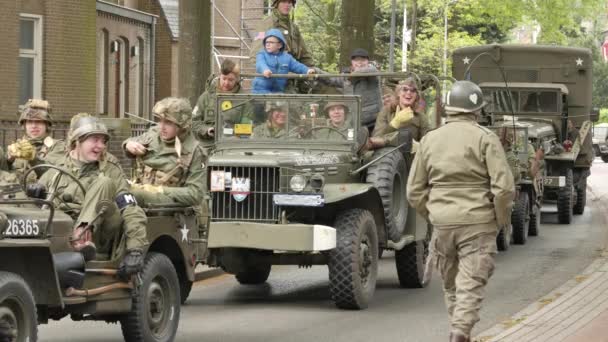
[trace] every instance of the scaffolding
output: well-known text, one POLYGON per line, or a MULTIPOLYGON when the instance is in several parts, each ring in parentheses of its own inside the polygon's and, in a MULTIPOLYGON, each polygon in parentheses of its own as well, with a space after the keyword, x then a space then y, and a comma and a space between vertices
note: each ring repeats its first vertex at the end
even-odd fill
POLYGON ((212 30, 213 48, 212 52, 215 63, 219 69, 223 59, 228 58, 238 61, 242 71, 247 73, 255 69, 249 62, 249 56, 252 44, 256 34, 255 27, 258 21, 262 20, 269 10, 271 0, 219 0, 223 3, 234 3, 239 6, 228 6, 230 11, 234 10, 239 12, 238 23, 231 22, 228 15, 233 13, 225 13, 216 4, 217 0, 211 0, 212 10, 212 30), (222 52, 221 49, 234 49, 237 47, 220 43, 223 42, 238 42, 238 50, 236 54, 227 54, 222 52), (220 36, 216 35, 216 25, 223 24, 229 29, 229 34, 220 36))

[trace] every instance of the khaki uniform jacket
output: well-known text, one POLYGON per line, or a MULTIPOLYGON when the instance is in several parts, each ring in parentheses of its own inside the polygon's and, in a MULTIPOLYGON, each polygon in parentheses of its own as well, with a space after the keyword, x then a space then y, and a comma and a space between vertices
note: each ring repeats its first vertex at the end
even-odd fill
POLYGON ((471 225, 496 222, 500 227, 510 223, 511 209, 515 191, 513 179, 499 138, 490 130, 476 124, 474 115, 461 114, 450 117, 445 125, 427 134, 422 140, 410 171, 407 186, 407 197, 412 206, 438 228, 449 225, 471 225))
MULTIPOLYGON (((11 163, 9 160, 8 166, 11 171, 15 171, 19 178, 21 178, 24 172, 28 169, 37 165, 44 164, 48 164, 57 165, 63 158, 66 154, 66 145, 64 141, 55 139, 49 136, 34 139, 24 136, 23 139, 28 139, 31 144, 36 148, 36 155, 34 159, 30 161, 20 159, 16 159, 11 163)), ((36 177, 40 177, 45 170, 39 170, 36 177)))
MULTIPOLYGON (((389 124, 395 116, 397 112, 384 109, 382 111, 378 114, 373 132, 372 133, 372 137, 383 137, 386 145, 396 145, 397 130, 389 124)), ((429 130, 429 123, 426 114, 414 112, 414 117, 400 128, 409 128, 412 134, 412 138, 417 141, 421 141, 422 137, 426 135, 429 130)))
POLYGON ((328 118, 326 125, 328 127, 315 129, 313 132, 313 136, 317 139, 323 140, 344 141, 348 140, 348 133, 349 129, 352 129, 352 126, 347 119, 340 127, 336 127, 332 125, 330 120, 328 118))
POLYGON ((286 129, 282 129, 272 128, 271 122, 267 121, 266 122, 255 127, 253 131, 253 137, 256 139, 278 139, 286 137, 287 133, 286 129))
MULTIPOLYGON (((217 94, 222 92, 217 88, 219 80, 216 79, 211 85, 209 89, 202 94, 198 99, 197 104, 193 110, 192 123, 192 131, 195 137, 205 146, 213 145, 215 138, 207 134, 209 128, 215 127, 216 121, 216 108, 217 94)), ((222 112, 224 122, 241 123, 245 120, 249 120, 252 112, 251 106, 244 105, 234 108, 222 112)), ((238 83, 230 93, 235 94, 244 92, 238 83)))
MULTIPOLYGON (((107 161, 84 163, 77 161, 66 155, 57 164, 57 166, 64 168, 77 178, 81 182, 85 189, 89 189, 93 183, 101 176, 105 176, 115 181, 115 187, 116 191, 112 198, 116 198, 120 194, 129 192, 129 186, 122 170, 118 165, 107 161)), ((136 205, 131 205, 124 208, 120 213, 123 220, 123 228, 127 238, 127 249, 140 248, 147 245, 146 232, 146 225, 147 219, 142 208, 136 205)), ((70 214, 75 219, 81 214, 80 211, 84 203, 84 195, 77 184, 67 176, 63 176, 59 182, 58 193, 54 200, 55 207, 70 214), (64 202, 66 198, 72 198, 67 204, 64 202), (64 196, 67 194, 71 196, 64 196)), ((48 189, 50 188, 58 171, 51 169, 42 176, 38 182, 43 185, 48 189)))
MULTIPOLYGON (((190 206, 196 206, 201 204, 205 189, 205 171, 206 155, 203 149, 191 133, 187 132, 180 137, 181 147, 181 157, 182 167, 170 178, 178 181, 167 184, 152 183, 163 187, 163 193, 178 203, 190 206)), ((125 148, 127 141, 136 141, 147 147, 147 153, 138 160, 138 164, 135 170, 135 181, 140 184, 144 183, 144 170, 146 166, 153 170, 168 174, 178 167, 178 154, 175 147, 175 143, 164 142, 160 137, 157 127, 152 127, 143 135, 125 140, 122 145, 127 157, 135 159, 125 148)))
POLYGON ((287 46, 285 47, 285 51, 292 55, 299 62, 309 67, 314 67, 314 62, 312 56, 307 49, 303 38, 298 26, 292 22, 289 16, 280 14, 277 9, 273 9, 270 15, 259 22, 255 29, 257 35, 252 43, 250 54, 251 61, 255 66, 256 55, 262 48, 263 50, 262 41, 266 31, 272 28, 275 28, 280 30, 284 36, 287 46))

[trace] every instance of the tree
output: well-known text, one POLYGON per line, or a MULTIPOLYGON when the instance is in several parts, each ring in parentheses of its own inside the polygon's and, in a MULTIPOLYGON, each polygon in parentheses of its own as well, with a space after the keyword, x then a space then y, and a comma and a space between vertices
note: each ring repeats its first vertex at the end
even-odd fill
POLYGON ((356 48, 363 48, 369 51, 370 55, 373 54, 375 45, 374 38, 374 18, 375 0, 342 0, 341 18, 340 61, 340 65, 344 67, 350 65, 350 52, 356 48))
POLYGON ((188 98, 191 103, 196 103, 197 98, 204 90, 205 81, 211 73, 211 27, 209 23, 211 22, 211 4, 209 0, 192 1, 188 0, 181 0, 179 3, 180 30, 179 51, 179 78, 178 91, 180 96, 188 98))

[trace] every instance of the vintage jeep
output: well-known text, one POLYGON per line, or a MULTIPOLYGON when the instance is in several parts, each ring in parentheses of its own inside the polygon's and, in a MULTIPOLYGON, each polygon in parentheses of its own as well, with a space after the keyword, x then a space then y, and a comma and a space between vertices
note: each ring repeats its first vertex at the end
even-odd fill
POLYGON ((423 274, 430 232, 425 221, 408 206, 405 193, 408 172, 405 156, 409 158, 412 141, 408 131, 399 132, 399 146, 366 153, 363 147, 368 136, 367 130, 360 128, 360 97, 335 95, 218 95, 215 147, 209 158, 209 188, 211 192, 211 217, 208 265, 221 267, 243 284, 257 284, 266 282, 273 265, 328 265, 331 298, 340 309, 366 309, 375 290, 379 254, 381 249, 394 249, 399 282, 404 287, 424 287, 423 274), (332 126, 329 118, 321 112, 329 102, 344 104, 346 114, 341 127, 332 126), (252 122, 241 124, 225 121, 222 110, 250 106, 252 122), (273 104, 284 106, 280 128, 269 121, 274 115, 273 104), (266 116, 266 107, 273 116, 266 116))
POLYGON ((591 51, 587 49, 554 46, 494 44, 461 48, 454 51, 453 58, 453 74, 476 81, 484 92, 485 100, 490 104, 486 109, 489 117, 496 118, 506 115, 517 117, 520 123, 526 122, 529 126, 529 135, 536 149, 543 148, 545 155, 544 199, 557 203, 558 219, 560 223, 570 223, 574 214, 582 214, 586 204, 586 182, 592 161, 592 143, 590 138, 591 121, 597 121, 598 113, 591 105, 592 83, 592 64, 591 51))
POLYGON ((499 250, 507 250, 511 242, 518 244, 526 244, 528 236, 534 236, 538 235, 540 226, 540 219, 544 185, 544 174, 540 169, 534 178, 530 175, 530 169, 532 166, 531 155, 533 156, 536 150, 528 133, 530 127, 534 127, 528 122, 521 122, 515 118, 511 117, 507 117, 507 119, 493 120, 494 126, 489 127, 498 135, 501 141, 508 139, 512 145, 512 149, 517 159, 517 171, 520 175, 514 175, 517 180, 516 185, 516 195, 514 202, 511 218, 511 232, 501 231, 497 238, 497 245, 499 250))
MULTIPOLYGON (((147 236, 150 244, 146 251, 143 271, 129 281, 120 280, 117 276, 117 268, 124 255, 97 255, 96 259, 86 262, 80 253, 72 251, 69 243, 74 223, 72 218, 62 211, 53 209, 52 199, 57 190, 49 189, 48 199, 0 199, 0 258, 3 262, 0 267, 0 333, 4 328, 15 341, 37 341, 37 324, 45 324, 50 320, 58 320, 68 315, 74 320, 98 320, 110 323, 120 322, 125 341, 174 341, 180 317, 180 302, 187 297, 194 279, 194 265, 198 256, 204 249, 204 240, 199 238, 199 227, 192 207, 161 206, 145 208, 148 219, 147 236)), ((97 206, 100 218, 117 208, 113 202, 101 202, 97 206)), ((40 168, 52 168, 58 170, 61 177, 70 177, 69 173, 56 166, 40 165, 29 170, 26 174, 40 168)), ((125 250, 119 246, 124 243, 124 234, 118 234, 114 241, 114 250, 125 250)), ((87 192, 77 178, 72 176, 72 181, 79 183, 81 190, 87 192)))
POLYGON ((592 139, 595 156, 599 156, 605 163, 608 163, 608 123, 602 123, 600 124, 594 125, 593 130, 593 137, 592 139))

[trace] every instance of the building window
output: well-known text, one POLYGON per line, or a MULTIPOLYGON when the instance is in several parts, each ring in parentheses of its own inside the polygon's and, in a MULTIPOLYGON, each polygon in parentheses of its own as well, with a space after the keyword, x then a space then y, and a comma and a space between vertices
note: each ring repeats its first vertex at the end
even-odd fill
POLYGON ((108 84, 109 83, 108 78, 109 42, 109 33, 104 27, 99 33, 98 44, 99 44, 98 48, 99 78, 99 84, 98 97, 99 107, 98 112, 102 114, 108 114, 108 97, 109 93, 108 84))
POLYGON ((19 100, 21 104, 25 103, 29 98, 41 98, 42 72, 42 17, 37 15, 27 14, 20 14, 19 72, 20 84, 19 100))
POLYGON ((144 90, 145 86, 144 77, 144 66, 145 62, 144 58, 145 46, 144 39, 138 36, 137 42, 137 46, 133 50, 134 59, 135 57, 138 62, 137 69, 137 86, 136 90, 137 94, 137 114, 142 117, 144 113, 144 90))

